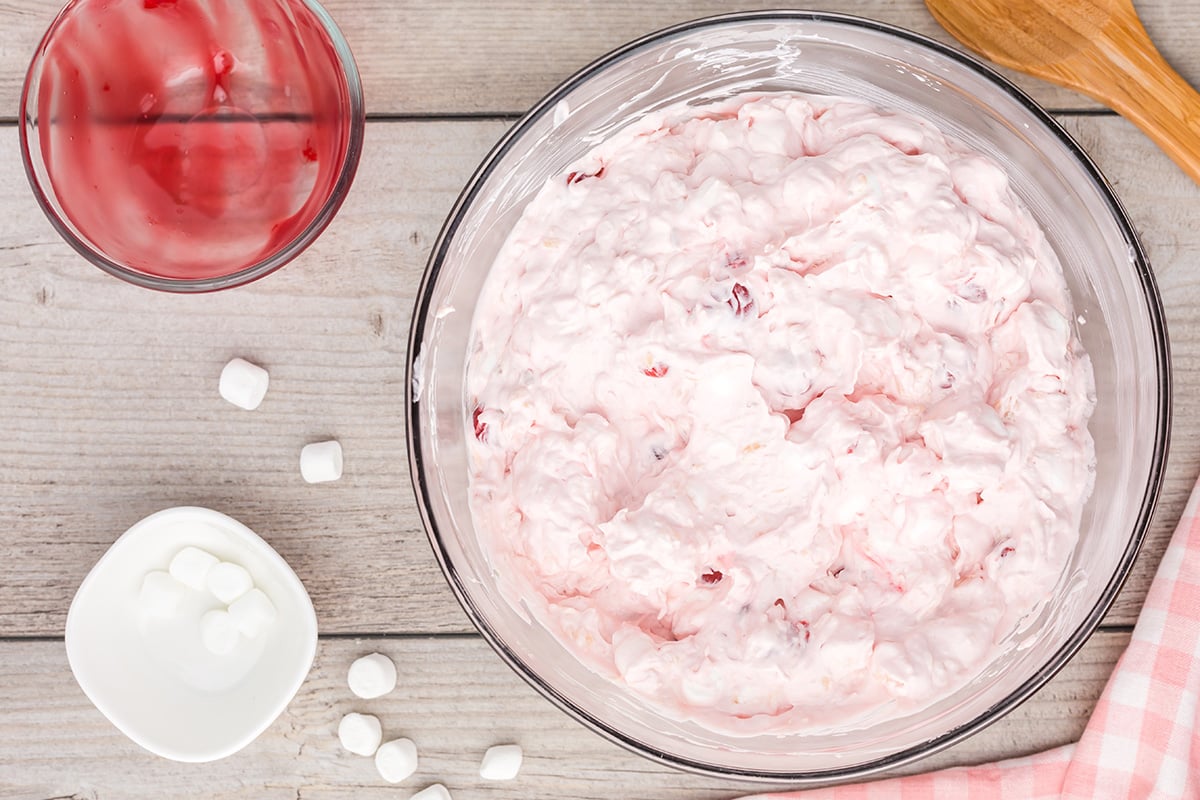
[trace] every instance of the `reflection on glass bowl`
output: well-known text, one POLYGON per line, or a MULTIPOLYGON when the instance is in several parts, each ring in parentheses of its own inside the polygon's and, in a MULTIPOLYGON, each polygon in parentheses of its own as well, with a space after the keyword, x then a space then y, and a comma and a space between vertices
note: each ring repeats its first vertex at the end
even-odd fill
POLYGON ((859 777, 931 754, 990 724, 1036 691, 1077 651, 1103 617, 1133 564, 1157 497, 1166 453, 1170 398, 1166 334, 1154 279, 1123 209, 1090 160, 1055 122, 1022 93, 974 60, 920 36, 866 20, 832 14, 763 12, 706 19, 669 29, 629 44, 581 71, 545 98, 502 139, 469 182, 437 241, 419 294, 410 343, 409 457, 425 526, 450 585, 480 632, 524 679, 591 729, 655 761, 711 774, 800 783, 859 777), (657 712, 631 691, 594 673, 545 629, 509 603, 471 521, 466 442, 470 410, 464 386, 468 339, 479 294, 494 258, 525 206, 545 182, 615 131, 647 114, 679 102, 704 103, 745 92, 782 90, 848 96, 919 116, 1003 166, 1014 189, 1036 217, 1062 263, 1078 317, 1077 331, 1096 369, 1098 404, 1090 426, 1097 448, 1096 489, 1083 514, 1080 539, 1052 599, 1017 634, 1010 648, 968 685, 917 713, 834 734, 728 736, 657 712))

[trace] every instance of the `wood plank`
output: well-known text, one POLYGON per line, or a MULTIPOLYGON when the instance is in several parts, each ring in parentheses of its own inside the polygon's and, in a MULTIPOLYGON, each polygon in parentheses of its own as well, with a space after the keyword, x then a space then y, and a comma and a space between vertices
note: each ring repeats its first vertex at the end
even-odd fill
POLYGON ((1065 127, 1094 158, 1116 189, 1143 241, 1155 273, 1164 302, 1170 339, 1174 385, 1174 407, 1170 453, 1160 503, 1138 562, 1106 622, 1131 624, 1136 617, 1167 543, 1186 504, 1200 470, 1200 275, 1195 268, 1200 261, 1200 234, 1194 225, 1200 210, 1200 190, 1129 123, 1121 119, 1064 118, 1065 127))
MULTIPOLYGON (((641 759, 600 738, 553 707, 514 675, 478 638, 323 640, 313 672, 285 713, 259 739, 235 756, 206 765, 181 765, 151 756, 123 737, 88 702, 71 677, 61 642, 0 642, 0 799, 120 797, 129 800, 189 797, 330 800, 397 797, 435 781, 444 782, 459 800, 495 798, 606 800, 613 797, 713 799, 734 797, 758 789, 751 785, 684 774, 641 759), (396 787, 381 782, 370 759, 344 754, 336 740, 336 727, 342 715, 351 711, 374 713, 382 720, 386 737, 407 736, 418 745, 421 764, 418 774, 396 787), (374 701, 356 701, 345 687, 345 670, 354 657, 372 651, 385 652, 397 662, 400 679, 396 692, 374 701), (488 745, 519 742, 527 755, 521 774, 513 783, 484 785, 477 776, 478 760, 488 745)), ((1024 754, 1076 740, 1127 638, 1119 633, 1095 637, 1074 661, 1044 689, 1003 720, 957 746, 908 769, 913 771, 1024 754)))
MULTIPOLYGON (((418 277, 444 215, 477 161, 504 129, 499 121, 372 123, 360 177, 339 217, 311 250, 280 273, 242 290, 201 297, 167 296, 129 287, 84 264, 58 240, 29 197, 18 163, 0 161, 0 397, 7 435, 0 462, 0 634, 59 635, 74 588, 115 536, 145 514, 170 505, 197 503, 229 512, 261 532, 293 565, 313 595, 323 632, 361 633, 470 631, 466 619, 444 585, 416 516, 407 472, 401 402, 406 331, 418 277), (261 361, 272 371, 272 390, 258 412, 240 412, 216 396, 220 366, 237 354, 261 361), (337 484, 306 486, 297 473, 298 450, 305 442, 336 435, 346 448, 346 476, 337 484)), ((1177 384, 1174 442, 1163 499, 1143 556, 1108 622, 1130 625, 1200 466, 1200 279, 1195 269, 1200 243, 1200 192, 1126 122, 1109 116, 1070 119, 1071 127, 1111 176, 1145 238, 1166 298, 1177 384)), ((0 130, 0 146, 15 147, 15 129, 0 130)))
MULTIPOLYGON (((465 631, 471 628, 444 584, 418 520, 407 471, 402 405, 408 322, 416 288, 432 239, 474 165, 505 126, 494 122, 372 125, 358 182, 333 226, 306 255, 269 279, 241 290, 200 297, 167 296, 124 285, 82 262, 60 242, 30 198, 18 163, 0 162, 0 197, 9 199, 0 220, 0 410, 10 434, 0 457, 0 597, 14 605, 0 616, 0 634, 59 634, 75 587, 114 538, 134 521, 159 508, 182 504, 204 504, 230 513, 261 533, 288 559, 312 593, 323 631, 465 631), (236 354, 258 361, 271 371, 271 389, 262 407, 251 414, 227 405, 215 391, 220 368, 236 354), (345 476, 337 483, 310 487, 299 478, 298 453, 305 442, 338 437, 346 454, 345 476)), ((5 146, 15 145, 15 129, 0 131, 5 146)))
MULTIPOLYGON (((570 0, 473 0, 451 3, 380 0, 326 0, 326 4, 349 40, 363 75, 369 110, 374 114, 521 113, 568 75, 622 43, 669 25, 714 14, 779 7, 773 0, 615 0, 581 3, 570 0)), ((61 4, 55 0, 7 0, 0 7, 0 117, 15 118, 25 69, 41 36, 61 4)), ((1142 0, 1137 7, 1164 54, 1194 84, 1200 80, 1200 0, 1142 0)), ((871 17, 950 42, 918 0, 824 0, 810 7, 871 17)), ((1098 104, 1082 96, 1034 79, 1005 72, 1042 103, 1054 108, 1095 108, 1098 104)))

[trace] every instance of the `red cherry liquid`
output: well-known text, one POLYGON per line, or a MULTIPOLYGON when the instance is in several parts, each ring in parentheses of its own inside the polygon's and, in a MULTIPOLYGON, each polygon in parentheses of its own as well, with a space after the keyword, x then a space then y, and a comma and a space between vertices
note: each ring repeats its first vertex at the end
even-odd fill
POLYGON ((300 0, 77 0, 68 5, 42 44, 40 80, 30 84, 37 115, 36 131, 50 191, 75 232, 112 261, 145 274, 174 279, 199 279, 226 276, 254 265, 289 244, 314 221, 332 193, 348 151, 352 124, 349 85, 328 34, 312 11, 300 0))

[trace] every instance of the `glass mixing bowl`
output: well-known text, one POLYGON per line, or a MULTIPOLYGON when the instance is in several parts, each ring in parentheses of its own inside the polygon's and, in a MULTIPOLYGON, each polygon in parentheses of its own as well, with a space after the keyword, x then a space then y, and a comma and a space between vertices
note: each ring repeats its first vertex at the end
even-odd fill
POLYGON ((207 292, 242 285, 272 273, 304 251, 330 223, 348 193, 361 156, 365 119, 361 82, 350 49, 333 19, 316 0, 69 0, 49 27, 31 61, 21 98, 20 150, 33 193, 58 234, 85 259, 109 274, 143 287, 172 292, 207 292))
POLYGON ((504 136, 468 183, 433 250, 417 302, 410 340, 408 427, 410 466, 424 523, 450 586, 483 636, 522 677, 548 698, 599 733, 655 761, 715 775, 805 783, 858 777, 932 754, 987 726, 1029 697, 1066 663, 1098 625, 1130 570, 1155 506, 1166 454, 1170 405, 1168 345, 1159 296, 1149 266, 1123 209, 1097 168, 1055 121, 1019 90, 975 60, 925 38, 875 22, 833 14, 765 12, 712 18, 674 27, 624 46, 562 83, 504 136), (960 691, 913 715, 831 735, 726 736, 662 715, 630 691, 597 675, 501 595, 491 563, 474 530, 468 502, 467 434, 470 409, 463 382, 475 303, 496 254, 525 206, 544 182, 617 130, 647 113, 681 101, 705 103, 737 93, 774 90, 846 95, 918 115, 1002 164, 1014 189, 1036 216, 1062 262, 1078 316, 1077 331, 1093 361, 1099 399, 1091 423, 1098 459, 1095 490, 1083 514, 1080 538, 1052 598, 1014 637, 1010 648, 960 691))

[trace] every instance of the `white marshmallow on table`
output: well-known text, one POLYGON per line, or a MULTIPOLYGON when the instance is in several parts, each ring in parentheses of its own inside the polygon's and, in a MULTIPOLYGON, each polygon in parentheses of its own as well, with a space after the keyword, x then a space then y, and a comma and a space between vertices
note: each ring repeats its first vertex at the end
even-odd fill
POLYGON ((151 571, 144 576, 139 596, 139 606, 142 612, 149 615, 159 617, 167 617, 174 613, 187 588, 165 571, 151 571))
POLYGON ((206 576, 206 586, 209 592, 221 602, 227 604, 231 603, 249 591, 253 588, 253 580, 248 571, 239 564, 227 562, 219 562, 211 567, 206 576))
POLYGON ((334 481, 341 477, 343 468, 343 455, 340 443, 334 439, 329 441, 309 444, 302 448, 300 459, 300 468, 303 479, 309 483, 316 483, 334 481))
POLYGON ((200 622, 201 639, 206 649, 217 655, 225 655, 235 650, 239 637, 239 631, 230 614, 224 610, 211 610, 202 616, 200 622))
POLYGON ((266 394, 269 383, 269 374, 265 369, 240 358, 235 358, 226 364, 221 373, 219 381, 219 394, 227 401, 245 410, 254 410, 260 405, 266 394))
POLYGON ((343 747, 348 751, 355 754, 365 756, 373 756, 379 748, 382 738, 382 728, 380 722, 376 716, 357 713, 349 713, 343 717, 339 724, 338 731, 338 737, 343 747))
POLYGON ((168 569, 170 575, 176 580, 193 590, 202 591, 206 590, 206 581, 209 570, 218 563, 219 559, 206 551, 193 546, 188 546, 179 551, 170 562, 168 569))
POLYGON ((411 800, 452 800, 450 793, 442 784, 434 784, 411 796, 411 800))
POLYGON ((385 743, 380 746, 375 755, 375 765, 381 777, 392 784, 402 781, 410 776, 418 769, 418 756, 415 744, 410 739, 402 738, 385 743))
POLYGON ((353 661, 349 669, 347 679, 350 690, 358 697, 364 699, 372 699, 380 697, 392 691, 396 687, 397 675, 395 664, 386 656, 376 652, 353 661))
POLYGON ((518 745, 500 745, 489 748, 483 757, 480 769, 480 777, 486 780, 510 780, 516 777, 521 767, 523 758, 522 748, 518 745))
POLYGON ((252 588, 228 606, 228 612, 239 632, 248 638, 253 638, 259 635, 263 629, 272 624, 278 615, 273 603, 261 589, 252 588))

